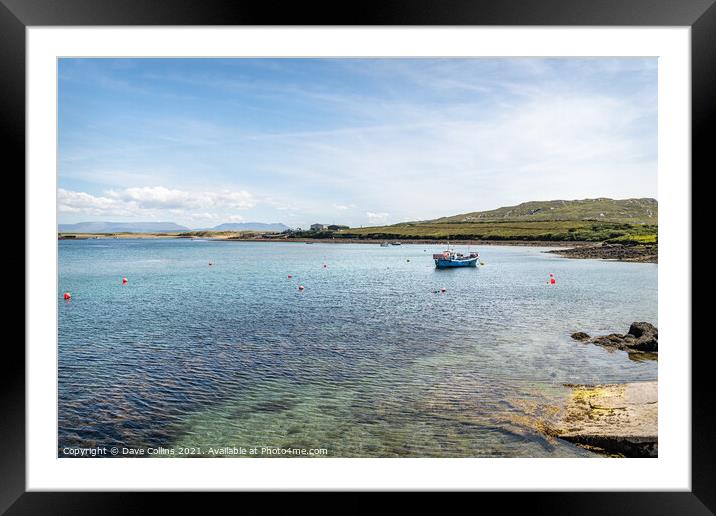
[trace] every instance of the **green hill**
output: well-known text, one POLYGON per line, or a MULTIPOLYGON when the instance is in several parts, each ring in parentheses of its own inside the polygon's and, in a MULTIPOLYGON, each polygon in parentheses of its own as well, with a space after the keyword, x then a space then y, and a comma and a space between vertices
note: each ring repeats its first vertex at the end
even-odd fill
POLYGON ((441 223, 446 222, 518 221, 540 221, 591 220, 607 222, 621 222, 635 224, 658 224, 658 204, 656 200, 651 198, 641 198, 617 200, 605 198, 570 200, 536 201, 527 202, 514 206, 504 207, 488 211, 474 212, 440 218, 429 222, 441 223))
POLYGON ((469 213, 425 221, 408 222, 386 226, 347 229, 331 234, 337 238, 399 239, 458 240, 512 240, 605 242, 629 244, 656 244, 658 239, 658 205, 656 200, 647 198, 616 200, 601 198, 569 201, 535 201, 489 211, 469 213))

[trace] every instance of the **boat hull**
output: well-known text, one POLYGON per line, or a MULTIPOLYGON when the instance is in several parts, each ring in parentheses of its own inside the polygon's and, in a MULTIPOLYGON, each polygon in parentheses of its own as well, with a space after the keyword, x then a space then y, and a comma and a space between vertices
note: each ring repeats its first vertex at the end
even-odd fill
POLYGON ((435 266, 439 269, 459 267, 477 267, 477 257, 472 258, 459 260, 453 259, 435 259, 435 266))

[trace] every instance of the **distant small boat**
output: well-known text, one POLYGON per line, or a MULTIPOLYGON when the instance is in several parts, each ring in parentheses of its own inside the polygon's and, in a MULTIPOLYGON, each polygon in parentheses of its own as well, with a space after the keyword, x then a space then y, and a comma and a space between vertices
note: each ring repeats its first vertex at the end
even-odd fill
POLYGON ((389 247, 389 243, 388 242, 384 242, 379 245, 382 247, 389 247))
POLYGON ((396 246, 400 246, 401 244, 401 242, 397 241, 396 242, 392 242, 391 245, 396 246))
POLYGON ((459 267, 476 267, 479 256, 478 252, 469 252, 466 255, 450 249, 448 243, 448 249, 442 253, 433 254, 433 258, 437 269, 459 267))

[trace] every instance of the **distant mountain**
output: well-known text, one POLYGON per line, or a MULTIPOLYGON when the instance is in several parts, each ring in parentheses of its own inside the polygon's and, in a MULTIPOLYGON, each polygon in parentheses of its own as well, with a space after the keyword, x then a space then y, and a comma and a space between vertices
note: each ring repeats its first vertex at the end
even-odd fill
POLYGON ((621 222, 635 224, 658 224, 658 202, 651 198, 637 198, 617 200, 606 198, 570 200, 536 201, 527 202, 514 206, 504 207, 489 211, 473 212, 441 218, 425 222, 443 223, 454 222, 538 221, 562 221, 595 220, 609 222, 621 222))
POLYGON ((134 233, 148 233, 188 231, 189 228, 170 222, 112 222, 99 221, 95 222, 84 222, 73 224, 58 224, 58 232, 63 233, 121 233, 125 232, 134 233))
POLYGON ((291 228, 281 223, 244 222, 246 223, 226 223, 218 225, 212 228, 206 228, 203 230, 218 231, 252 231, 275 232, 281 232, 291 228))

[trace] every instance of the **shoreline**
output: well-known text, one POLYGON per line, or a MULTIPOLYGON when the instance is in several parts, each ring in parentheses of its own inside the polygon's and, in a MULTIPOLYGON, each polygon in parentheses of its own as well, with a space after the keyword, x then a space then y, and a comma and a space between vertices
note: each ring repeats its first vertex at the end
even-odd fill
POLYGON ((590 243, 589 244, 580 246, 572 246, 572 248, 546 251, 566 258, 579 259, 599 259, 613 261, 640 263, 658 263, 658 245, 630 245, 598 243, 600 244, 590 243))
MULTIPOLYGON (((510 240, 458 240, 452 242, 450 246, 484 245, 501 246, 550 247, 558 248, 580 246, 589 244, 589 242, 565 242, 510 240)), ((368 239, 319 239, 303 238, 281 239, 243 239, 221 238, 205 238, 209 240, 239 242, 243 241, 260 242, 315 243, 338 244, 369 244, 378 245, 386 240, 368 239)), ((442 245, 446 245, 446 241, 442 240, 418 239, 392 239, 387 242, 399 242, 403 244, 442 245)))
MULTIPOLYGON (((223 236, 183 236, 169 233, 163 234, 121 233, 123 234, 77 234, 70 236, 58 235, 58 240, 85 240, 144 239, 148 240, 171 239, 217 241, 234 242, 265 242, 298 243, 354 244, 371 244, 378 245, 387 240, 379 239, 371 239, 343 238, 337 239, 303 238, 238 238, 223 236)), ((451 245, 457 246, 464 245, 513 246, 562 248, 572 248, 593 245, 593 242, 581 241, 572 241, 568 242, 560 241, 524 240, 454 240, 451 245)), ((404 244, 445 245, 447 240, 425 239, 392 239, 387 242, 398 242, 404 244)))
MULTIPOLYGON (((602 242, 584 241, 507 240, 453 240, 451 246, 508 246, 549 248, 545 253, 556 254, 564 258, 575 259, 594 259, 610 261, 638 263, 658 263, 658 245, 640 245, 606 244, 602 242)), ((282 238, 238 237, 234 235, 206 236, 187 236, 177 233, 148 234, 144 233, 123 233, 119 234, 58 234, 58 240, 126 240, 130 239, 151 240, 181 239, 186 240, 202 240, 220 242, 261 242, 307 244, 321 243, 326 244, 355 244, 378 245, 387 240, 381 239, 335 238, 282 238)), ((447 240, 425 239, 392 239, 387 242, 398 242, 402 244, 425 245, 446 245, 447 240)))

